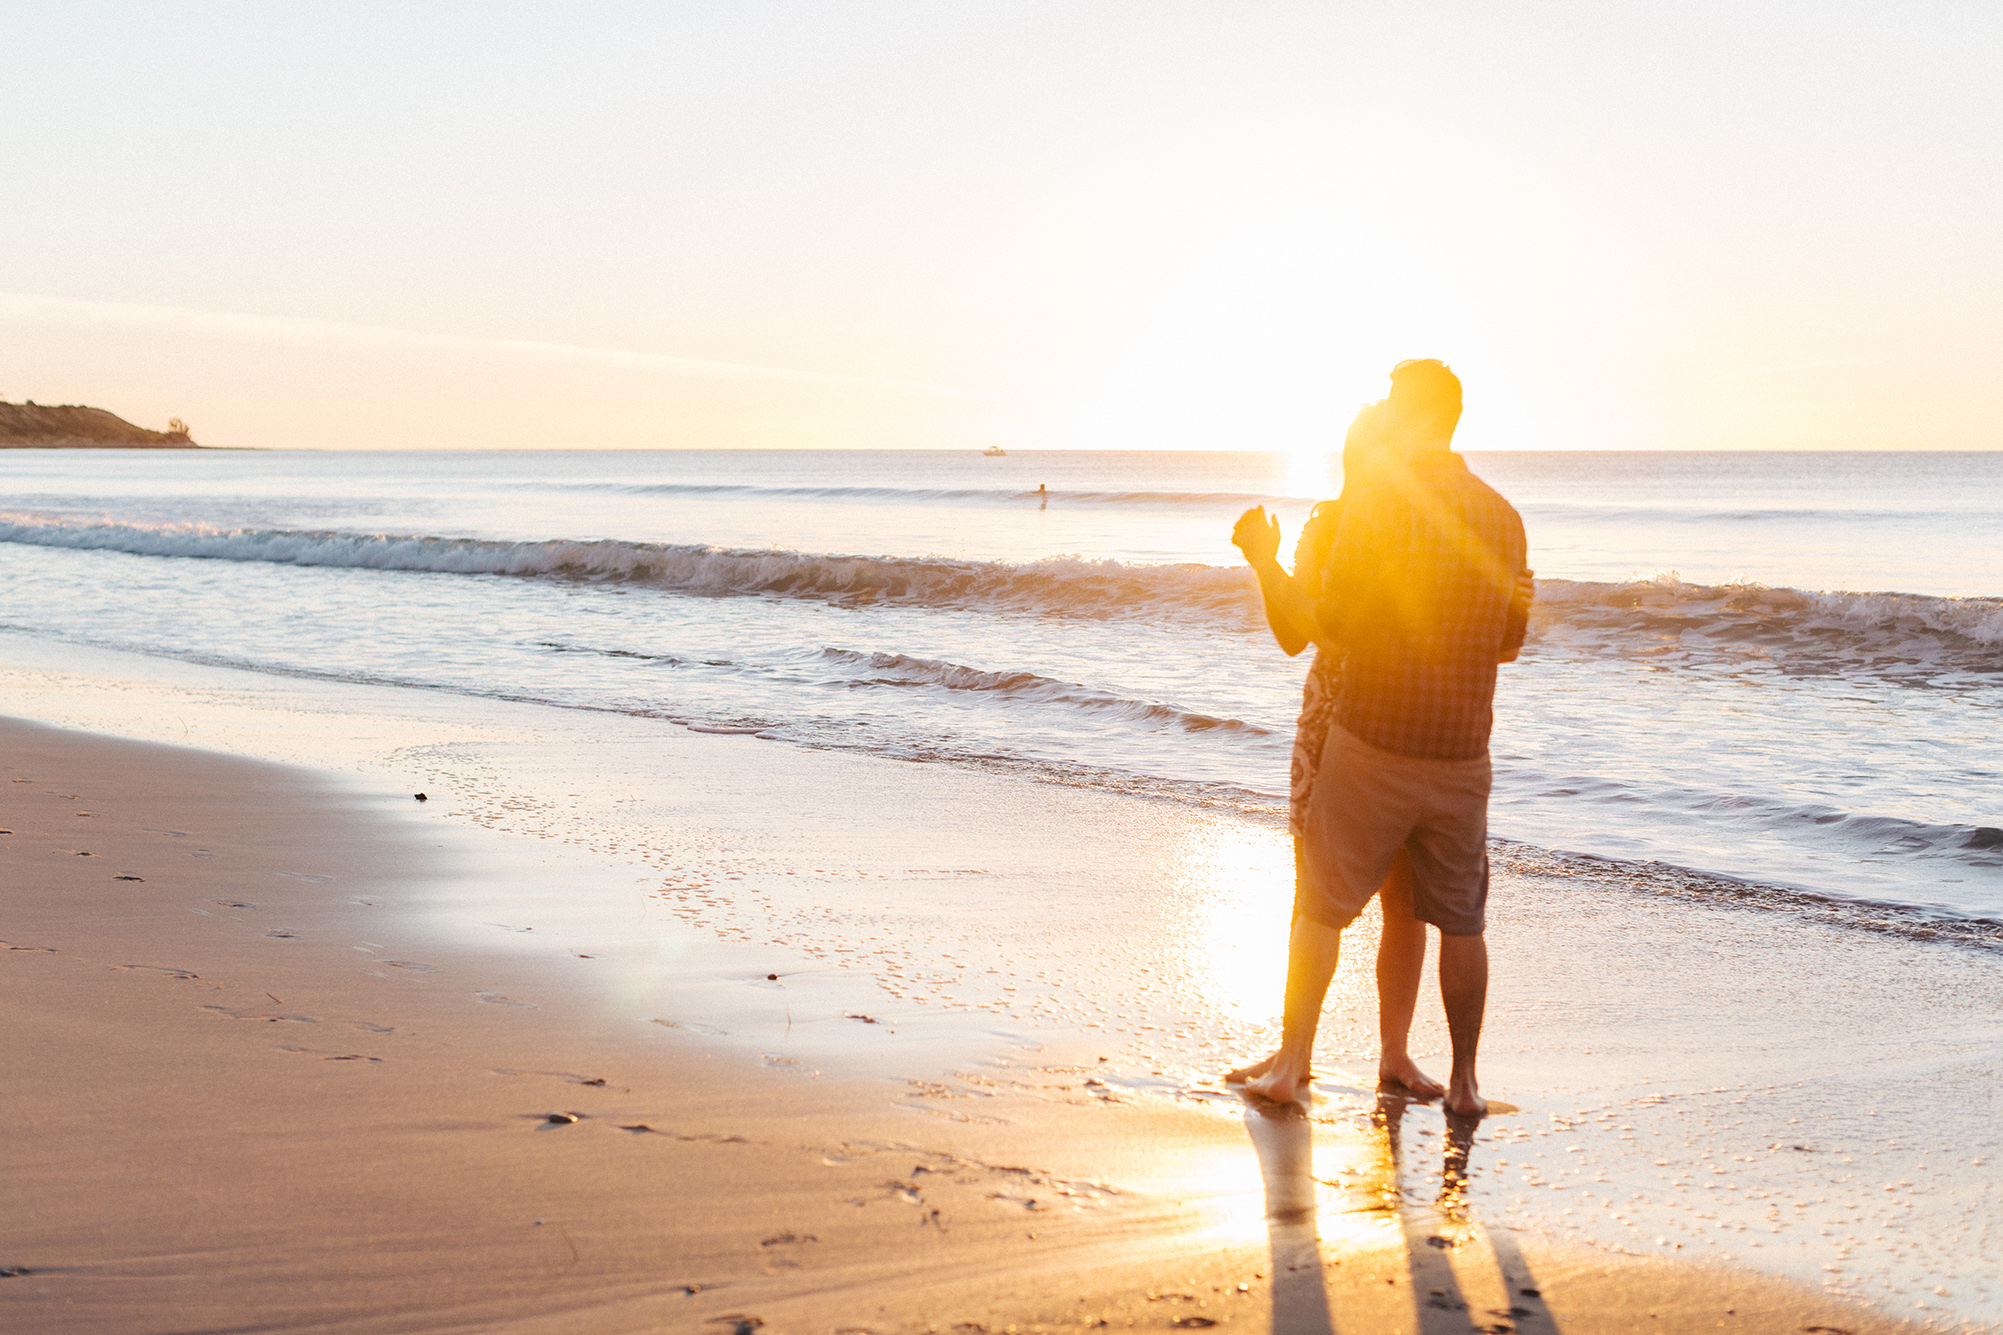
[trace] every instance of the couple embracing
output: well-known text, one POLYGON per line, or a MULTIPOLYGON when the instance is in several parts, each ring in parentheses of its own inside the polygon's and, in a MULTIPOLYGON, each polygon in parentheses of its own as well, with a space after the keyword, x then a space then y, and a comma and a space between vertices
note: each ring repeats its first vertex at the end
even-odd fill
POLYGON ((1475 1070, 1489 974, 1484 932, 1489 878, 1486 817, 1491 775, 1488 748, 1497 665, 1515 658, 1523 642, 1533 590, 1522 523, 1512 506, 1470 472, 1450 447, 1462 408, 1460 380, 1440 361, 1419 359, 1394 368, 1389 398, 1362 410, 1344 441, 1342 496, 1317 507, 1303 528, 1291 576, 1278 562, 1279 526, 1260 506, 1240 517, 1232 538, 1259 576, 1269 625, 1287 654, 1315 645, 1294 751, 1291 800, 1296 880, 1281 1047, 1274 1055, 1227 1078, 1278 1102, 1306 1101, 1315 1034, 1344 931, 1377 894, 1384 919, 1377 961, 1381 1036, 1380 1081, 1426 1099, 1444 1095, 1447 1111, 1468 1117, 1485 1113, 1475 1070), (1444 1088, 1418 1068, 1406 1048, 1427 947, 1426 924, 1440 930, 1439 980, 1452 1043, 1452 1070, 1444 1088))

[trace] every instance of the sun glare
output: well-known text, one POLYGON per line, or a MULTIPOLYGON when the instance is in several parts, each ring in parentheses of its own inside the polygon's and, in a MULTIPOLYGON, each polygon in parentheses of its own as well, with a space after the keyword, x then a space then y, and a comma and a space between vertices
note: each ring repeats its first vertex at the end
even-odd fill
POLYGON ((1189 930, 1181 936, 1190 949, 1189 974, 1215 1007, 1251 1024, 1277 1021, 1286 966, 1286 938, 1293 893, 1292 848, 1284 832, 1273 834, 1249 829, 1235 830, 1219 824, 1210 838, 1192 846, 1184 876, 1194 895, 1189 930))
POLYGON ((1066 445, 1103 448, 1244 448, 1313 456, 1337 448, 1353 412, 1386 392, 1389 367, 1408 356, 1438 356, 1465 366, 1486 360, 1468 293, 1434 219, 1401 215, 1395 202, 1413 198, 1383 167, 1277 155, 1213 171, 1162 213, 1161 231, 1139 262, 1129 339, 1063 430, 1066 445))

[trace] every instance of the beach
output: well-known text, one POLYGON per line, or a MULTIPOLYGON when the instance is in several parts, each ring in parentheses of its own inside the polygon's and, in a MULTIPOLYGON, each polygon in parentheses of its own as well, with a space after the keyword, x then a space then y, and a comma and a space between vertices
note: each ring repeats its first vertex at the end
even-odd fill
MULTIPOLYGON (((628 956, 687 934, 642 926, 658 871, 444 818, 387 783, 11 721, 6 727, 8 1121, 16 1130, 13 1250, 0 1300, 14 1329, 106 1331, 254 1327, 361 1330, 866 1330, 1184 1328, 1386 1330, 1895 1329, 1899 1322, 1730 1258, 1657 1255, 1567 1231, 1560 1205, 1511 1215, 1516 1162, 1580 1205, 1636 1194, 1666 1136, 1732 1172, 1731 1188, 1880 1207, 1829 1161, 1873 1138, 1867 1116, 1920 1118, 1879 1095, 1941 1088, 1955 1004, 1896 1030, 1935 1078, 1833 1095, 1884 1059, 1869 1017, 1916 947, 1897 939, 1853 953, 1855 995, 1807 1053, 1776 1038, 1786 1015, 1743 1004, 1744 957, 1785 978, 1824 945, 1813 922, 1728 923, 1663 958, 1651 922, 1689 909, 1616 891, 1558 933, 1536 876, 1510 877, 1491 1034, 1490 1095, 1519 1105, 1475 1131, 1463 1180, 1446 1190, 1437 1110, 1380 1105, 1365 1081, 1335 1073, 1310 1122, 1266 1122, 1216 1091, 1164 1088, 1123 1047, 985 1012, 935 1018, 875 987, 867 1012, 848 973, 762 941, 704 940, 647 975, 583 948, 600 928, 565 922, 582 891, 626 896, 628 956), (1770 1150, 1772 1127, 1806 1114, 1816 1153, 1770 1150), (1693 1043, 1689 1024, 1736 997, 1731 1027, 1693 1043)), ((916 765, 796 752, 751 738, 689 734, 680 759, 694 790, 752 769, 769 785, 797 766, 900 787, 909 819, 883 822, 917 861, 929 806, 997 793, 938 792, 916 765)), ((696 798, 677 822, 715 860, 731 852, 696 798)), ((1775 1246, 1801 1241, 1822 1211, 1790 1201, 1775 1246)), ((764 879, 813 870, 743 842, 764 879)), ((1352 976, 1333 1020, 1356 1028, 1368 1019, 1352 976)), ((1934 1181, 1913 1194, 1933 1220, 1956 1187, 1934 1181)), ((74 706, 90 707, 89 683, 42 681, 74 706)), ((1979 1184, 1964 1177, 1961 1222, 1981 1217, 1979 1184)), ((808 811, 801 834, 840 835, 808 811)), ((1994 1133, 1981 1114, 1956 1139, 1994 1133)))
MULTIPOLYGON (((918 1330, 1213 1321, 1252 1330, 1991 1329, 2003 1324, 1997 1086, 2003 890, 1994 583, 1978 555, 1915 563, 1913 533, 1982 517, 2003 472, 1938 456, 1845 460, 1475 457, 1525 512, 1540 589, 1528 645, 1498 685, 1484 1091, 1498 1111, 1472 1128, 1375 1089, 1374 909, 1345 933, 1305 1120, 1259 1116, 1220 1077, 1275 1044, 1293 876, 1284 814, 1287 746, 1305 664, 1276 651, 1223 535, 1255 501, 1294 522, 1336 479, 1282 456, 605 453, 464 456, 67 453, 0 460, 14 500, 0 520, 0 693, 6 716, 7 1114, 26 1148, 0 1296, 27 1329, 626 1329, 918 1330)), ((1443 1075, 1448 1041, 1429 966, 1412 1040, 1421 1067, 1443 1075)))
POLYGON ((1997 376, 2003 6, 1317 4, 290 6, 34 5, 9 6, 0 368, 0 1335, 951 1335, 1224 1330, 1290 1335, 2003 1335, 2003 377, 1997 376))

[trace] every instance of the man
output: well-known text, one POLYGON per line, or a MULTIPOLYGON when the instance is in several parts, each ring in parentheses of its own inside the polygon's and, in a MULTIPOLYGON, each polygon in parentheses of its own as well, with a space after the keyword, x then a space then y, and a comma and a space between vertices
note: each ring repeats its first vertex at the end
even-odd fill
POLYGON ((1340 691, 1306 821, 1305 852, 1315 893, 1303 898, 1292 926, 1282 1044, 1276 1055, 1239 1073, 1249 1090, 1278 1101, 1298 1101, 1310 1084, 1312 1050, 1321 1009, 1338 960, 1341 931, 1364 909, 1402 848, 1411 857, 1413 916, 1441 929, 1440 982, 1454 1053, 1445 1107, 1465 1117, 1485 1114, 1475 1071, 1489 973, 1484 935, 1487 891, 1486 813, 1490 784, 1489 742, 1497 664, 1515 659, 1526 632, 1530 585, 1523 525, 1513 507, 1469 471, 1450 446, 1462 409, 1460 381, 1442 362, 1419 359, 1395 367, 1385 411, 1386 432, 1401 454, 1398 468, 1346 506, 1324 577, 1317 644, 1344 655, 1340 691))

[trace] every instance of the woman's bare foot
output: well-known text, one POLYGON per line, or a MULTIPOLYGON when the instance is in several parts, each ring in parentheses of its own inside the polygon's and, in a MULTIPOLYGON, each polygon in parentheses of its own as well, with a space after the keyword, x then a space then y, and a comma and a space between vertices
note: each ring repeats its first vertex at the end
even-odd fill
POLYGON ((1444 1106, 1447 1111, 1459 1116, 1478 1118, 1487 1115, 1488 1102, 1479 1095, 1475 1080, 1471 1077, 1464 1079, 1454 1076, 1447 1091, 1444 1106))
POLYGON ((1224 1078, 1225 1084, 1244 1084, 1265 1075, 1278 1059, 1278 1052, 1261 1061, 1229 1072, 1224 1078))
POLYGON ((1226 1083, 1241 1086, 1245 1092, 1276 1103, 1305 1103, 1312 1079, 1312 1068, 1283 1061, 1284 1053, 1277 1053, 1262 1061, 1234 1071, 1226 1075, 1226 1083))
POLYGON ((1425 1074, 1408 1054, 1387 1055, 1380 1058, 1378 1076, 1380 1087, 1387 1084, 1397 1086, 1423 1101, 1438 1097, 1446 1093, 1445 1087, 1425 1074))

